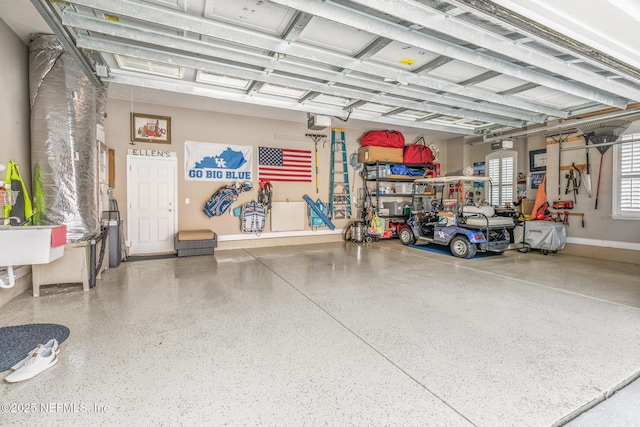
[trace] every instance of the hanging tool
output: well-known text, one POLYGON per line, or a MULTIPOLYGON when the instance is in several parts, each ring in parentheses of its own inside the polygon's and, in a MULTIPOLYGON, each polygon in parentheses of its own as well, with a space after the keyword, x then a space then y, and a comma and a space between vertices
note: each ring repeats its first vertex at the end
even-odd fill
MULTIPOLYGON (((362 166, 362 165, 359 161, 358 155, 357 151, 356 151, 349 156, 349 164, 352 166, 354 174, 354 178, 356 175, 356 171, 363 167, 362 166)), ((354 190, 355 180, 355 178, 352 183, 352 191, 354 190)))
POLYGON ((571 168, 566 176, 567 180, 567 184, 565 190, 565 195, 572 191, 574 194, 574 201, 577 205, 577 196, 579 187, 581 183, 581 172, 575 165, 575 163, 572 163, 571 168))
POLYGON ((331 147, 330 195, 329 200, 329 216, 331 219, 340 218, 350 218, 352 212, 349 183, 348 168, 345 133, 343 129, 337 128, 332 128, 331 147), (340 186, 342 191, 338 192, 340 186))
MULTIPOLYGON (((564 211, 562 214, 565 218, 563 220, 560 211, 556 211, 551 214, 551 215, 555 214, 556 215, 555 220, 559 222, 562 222, 568 225, 568 217, 571 216, 577 216, 581 217, 581 225, 584 229, 585 225, 584 213, 576 212, 572 212, 564 211)), ((540 218, 543 219, 547 219, 545 218, 540 218)))
MULTIPOLYGON (((549 139, 549 138, 559 145, 558 158, 558 187, 557 200, 561 200, 562 174, 561 168, 562 162, 562 151, 564 141, 568 140, 569 136, 577 131, 574 127, 573 129, 567 129, 552 133, 548 134, 545 134, 545 138, 549 139)), ((548 165, 546 169, 550 169, 550 165, 548 165)), ((549 145, 549 142, 546 143, 549 145)))
POLYGON ((611 145, 603 146, 599 144, 605 144, 609 142, 615 142, 622 133, 627 129, 631 122, 626 120, 612 120, 594 125, 579 126, 586 140, 596 147, 601 154, 597 186, 596 191, 595 210, 598 206, 599 194, 602 170, 603 159, 605 152, 609 149, 611 145))
POLYGON ((553 202, 552 207, 555 209, 573 209, 574 205, 574 202, 569 200, 565 200, 563 201, 559 201, 553 202))
POLYGON ((585 188, 588 194, 589 198, 592 198, 592 187, 591 182, 590 167, 589 154, 588 141, 587 137, 585 137, 585 141, 586 163, 586 171, 584 183, 585 188))
POLYGON ((308 133, 304 136, 310 137, 314 141, 315 155, 315 173, 316 193, 319 193, 319 182, 318 178, 319 172, 319 163, 318 146, 318 142, 324 138, 326 138, 326 135, 320 134, 311 134, 308 133))

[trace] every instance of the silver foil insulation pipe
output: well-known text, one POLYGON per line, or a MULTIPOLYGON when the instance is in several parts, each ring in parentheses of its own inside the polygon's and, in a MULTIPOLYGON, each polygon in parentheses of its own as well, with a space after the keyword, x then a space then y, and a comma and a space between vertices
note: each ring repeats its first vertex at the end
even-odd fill
POLYGON ((98 146, 96 140, 96 125, 102 124, 106 105, 106 88, 94 85, 64 48, 62 44, 54 35, 37 34, 32 37, 29 48, 31 116, 31 147, 33 182, 34 224, 40 225, 67 224, 67 242, 90 240, 100 233, 100 213, 98 209, 98 146))

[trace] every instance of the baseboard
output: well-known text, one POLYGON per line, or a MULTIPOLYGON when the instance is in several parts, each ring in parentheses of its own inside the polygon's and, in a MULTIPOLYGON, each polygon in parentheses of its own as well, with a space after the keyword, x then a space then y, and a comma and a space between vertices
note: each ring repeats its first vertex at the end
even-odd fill
POLYGON ((636 264, 640 265, 640 244, 625 242, 602 241, 589 239, 567 238, 567 243, 562 252, 563 254, 579 256, 596 259, 636 264))
POLYGON ((571 237, 567 237, 566 242, 571 244, 601 247, 609 248, 630 250, 635 251, 640 251, 640 243, 630 242, 613 241, 605 240, 582 238, 571 237))
POLYGON ((334 235, 342 235, 342 229, 335 228, 335 230, 323 229, 319 229, 315 231, 306 230, 302 231, 269 232, 261 233, 245 233, 241 234, 219 235, 217 238, 218 242, 242 241, 251 240, 281 239, 284 238, 314 238, 319 236, 334 235))
POLYGON ((332 232, 320 232, 320 230, 314 233, 310 232, 264 233, 269 234, 279 235, 274 237, 267 237, 263 235, 253 237, 242 235, 243 239, 232 239, 238 235, 219 236, 217 251, 222 250, 270 247, 276 247, 311 244, 341 242, 342 240, 342 230, 336 230, 332 232), (222 238, 227 237, 227 239, 222 238))

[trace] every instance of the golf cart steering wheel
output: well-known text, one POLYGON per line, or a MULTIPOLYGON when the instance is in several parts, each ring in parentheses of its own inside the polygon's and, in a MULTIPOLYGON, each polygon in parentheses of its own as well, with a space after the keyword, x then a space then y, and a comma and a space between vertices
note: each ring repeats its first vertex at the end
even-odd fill
POLYGON ((431 201, 431 204, 432 208, 439 211, 443 209, 443 205, 440 200, 435 199, 431 201))

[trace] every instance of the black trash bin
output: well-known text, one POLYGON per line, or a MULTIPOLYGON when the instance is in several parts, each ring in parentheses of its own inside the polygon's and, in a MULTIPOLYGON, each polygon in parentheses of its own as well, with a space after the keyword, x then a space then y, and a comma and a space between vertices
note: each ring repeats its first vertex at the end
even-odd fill
POLYGON ((108 228, 109 256, 109 268, 113 268, 118 267, 122 259, 122 242, 121 225, 122 221, 118 210, 112 210, 110 211, 103 211, 103 218, 108 228))

